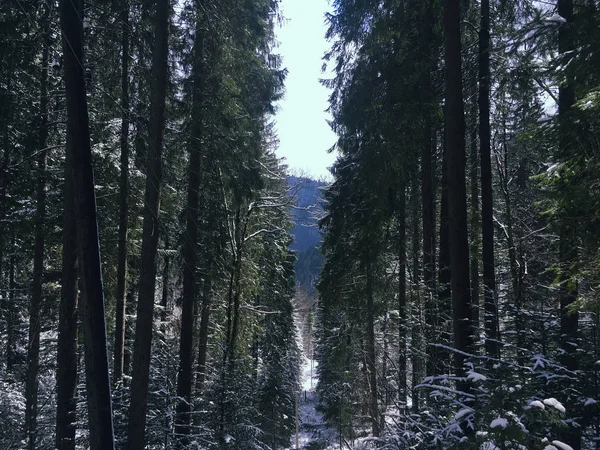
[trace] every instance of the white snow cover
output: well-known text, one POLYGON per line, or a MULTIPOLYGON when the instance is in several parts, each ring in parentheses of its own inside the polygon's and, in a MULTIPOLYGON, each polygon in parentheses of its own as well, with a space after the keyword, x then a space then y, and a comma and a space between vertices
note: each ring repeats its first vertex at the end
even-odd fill
POLYGON ((455 420, 457 421, 461 419, 465 416, 473 412, 474 410, 471 408, 466 407, 457 412, 455 416, 455 420))
POLYGON ((472 381, 475 382, 479 381, 483 381, 487 380, 487 377, 483 375, 473 371, 474 370, 469 370, 467 377, 467 379, 472 381))
POLYGON ((557 440, 553 440, 552 443, 557 449, 564 450, 573 450, 573 448, 569 445, 557 440))
POLYGON ((585 401, 584 406, 587 406, 592 405, 597 403, 597 401, 595 399, 589 398, 585 401))
POLYGON ((536 400, 529 403, 529 406, 542 409, 545 409, 545 407, 543 403, 540 401, 536 400))
POLYGON ((555 14, 550 17, 551 18, 546 19, 547 22, 553 22, 562 23, 566 23, 567 21, 566 19, 558 14, 555 14))
POLYGON ((564 407, 557 399, 553 398, 548 398, 543 401, 544 404, 548 406, 552 406, 553 407, 562 413, 564 413, 567 411, 564 407))
POLYGON ((500 417, 499 417, 495 419, 490 423, 490 428, 500 428, 505 429, 508 425, 508 420, 504 418, 500 417))

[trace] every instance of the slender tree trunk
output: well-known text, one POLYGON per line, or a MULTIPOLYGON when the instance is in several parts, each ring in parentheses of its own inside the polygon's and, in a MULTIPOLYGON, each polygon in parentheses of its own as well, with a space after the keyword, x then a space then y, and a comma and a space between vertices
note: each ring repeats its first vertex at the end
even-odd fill
POLYGON ((43 39, 40 84, 40 102, 37 159, 37 173, 34 256, 33 280, 29 316, 30 314, 29 337, 27 351, 28 366, 27 371, 26 394, 25 428, 28 440, 28 448, 32 450, 36 449, 37 425, 37 399, 39 380, 40 315, 42 300, 42 291, 44 260, 46 200, 46 177, 48 126, 48 69, 50 38, 50 3, 46 4, 42 21, 43 39))
POLYGON ((121 18, 122 24, 122 39, 121 46, 122 50, 121 65, 121 105, 120 166, 120 172, 119 187, 120 191, 119 204, 118 256, 117 271, 116 315, 115 326, 114 358, 113 373, 114 382, 118 382, 122 378, 123 372, 125 339, 126 317, 126 295, 127 261, 128 219, 129 210, 128 206, 129 184, 129 111, 130 107, 129 98, 129 1, 125 0, 122 6, 121 18))
POLYGON ((490 49, 491 45, 490 36, 490 5, 489 0, 481 0, 481 28, 479 34, 479 94, 478 98, 479 110, 479 129, 481 172, 481 206, 482 228, 482 252, 484 295, 484 326, 486 337, 485 346, 487 355, 500 358, 499 334, 498 311, 496 300, 496 291, 494 251, 493 198, 491 157, 490 108, 490 49))
POLYGON ((67 140, 73 144, 66 148, 72 152, 73 170, 68 176, 72 177, 78 253, 84 309, 83 324, 84 331, 86 382, 88 397, 88 413, 90 433, 90 449, 95 450, 107 450, 114 449, 114 439, 108 358, 103 288, 93 175, 86 93, 83 64, 83 0, 60 0, 61 27, 63 38, 64 70, 67 110, 67 140))
MULTIPOLYGON (((423 377, 423 319, 422 315, 423 311, 420 289, 420 245, 421 241, 420 236, 420 212, 419 210, 420 202, 418 190, 418 181, 415 176, 411 183, 411 203, 412 235, 411 242, 412 246, 411 283, 410 295, 411 305, 411 335, 412 349, 411 353, 412 365, 412 408, 415 413, 419 410, 420 404, 420 392, 416 387, 420 382, 423 377)), ((418 173, 415 169, 414 173, 418 173)))
POLYGON ((77 369, 78 323, 77 252, 76 226, 74 212, 73 169, 73 143, 68 135, 65 165, 64 190, 62 280, 60 305, 57 366, 57 405, 56 428, 56 449, 61 450, 75 450, 77 369))
POLYGON ((408 332, 406 320, 407 316, 406 287, 406 189, 402 174, 401 173, 398 194, 398 210, 397 214, 398 228, 398 308, 399 312, 398 335, 399 348, 398 361, 398 399, 401 407, 407 404, 407 341, 406 337, 408 332))
MULTIPOLYGON (((432 59, 431 55, 432 27, 432 2, 428 0, 423 2, 423 9, 421 21, 421 42, 424 64, 421 106, 424 123, 421 156, 421 193, 422 215, 423 255, 423 280, 425 287, 425 310, 427 334, 433 337, 438 321, 437 312, 434 299, 435 287, 435 242, 434 219, 435 213, 433 187, 433 174, 432 153, 433 147, 432 106, 431 71, 432 59)), ((427 356, 426 372, 428 376, 436 374, 437 349, 433 346, 427 346, 426 352, 427 356)))
POLYGON ((15 238, 13 232, 11 251, 9 261, 8 302, 7 335, 7 351, 6 355, 7 365, 7 372, 11 373, 16 360, 16 337, 18 310, 15 304, 15 291, 16 287, 15 280, 15 238))
MULTIPOLYGON (((169 283, 170 273, 170 258, 167 252, 164 257, 164 261, 162 279, 162 286, 161 307, 162 305, 161 319, 163 334, 166 330, 166 325, 168 314, 169 303, 170 293, 169 283)), ((170 246, 169 239, 168 235, 166 235, 164 244, 166 253, 170 246)))
POLYGON ((142 246, 140 264, 139 290, 132 373, 131 400, 129 412, 128 437, 128 450, 142 450, 144 446, 148 391, 156 274, 156 258, 159 234, 159 217, 160 193, 162 182, 162 163, 161 159, 165 118, 164 118, 167 82, 168 52, 169 0, 156 0, 154 44, 152 67, 150 135, 150 145, 148 149, 142 246))
MULTIPOLYGON (((448 195, 447 170, 447 149, 443 143, 442 169, 441 182, 440 219, 440 243, 438 275, 438 281, 439 285, 438 298, 440 322, 441 331, 440 329, 435 337, 441 340, 445 344, 449 344, 447 337, 450 328, 449 325, 452 313, 451 302, 451 293, 450 246, 449 216, 448 195)), ((450 354, 445 350, 440 349, 438 352, 438 373, 449 373, 451 368, 450 359, 450 354)))
POLYGON ((472 110, 471 117, 472 121, 469 125, 470 131, 470 212, 470 241, 471 247, 470 251, 471 285, 471 290, 473 310, 473 319, 474 339, 479 343, 480 329, 480 291, 479 262, 480 224, 479 217, 480 213, 479 208, 479 190, 478 167, 479 163, 477 143, 477 116, 476 110, 477 106, 474 104, 472 110))
POLYGON ((202 143, 202 60, 203 56, 202 33, 199 22, 196 27, 196 34, 194 46, 192 113, 192 128, 189 151, 189 172, 186 215, 186 238, 183 245, 183 257, 184 261, 183 278, 182 314, 180 344, 180 362, 177 387, 177 394, 180 399, 176 408, 177 415, 175 432, 178 437, 178 446, 182 448, 188 445, 188 438, 190 431, 193 370, 193 361, 194 311, 197 304, 198 288, 197 276, 198 266, 198 215, 202 143))
MULTIPOLYGON (((473 336, 471 322, 472 317, 469 272, 469 253, 465 175, 465 123, 462 90, 460 8, 460 0, 445 0, 444 22, 445 26, 446 99, 445 112, 448 179, 448 195, 450 215, 449 221, 451 278, 455 348, 460 352, 455 352, 455 368, 457 375, 462 377, 466 375, 464 364, 465 358, 462 352, 472 352, 473 336)), ((466 379, 457 383, 458 389, 465 392, 471 391, 466 379)))
POLYGON ((371 418, 373 436, 379 436, 380 432, 380 428, 378 400, 378 393, 376 363, 376 353, 375 330, 374 326, 375 318, 373 277, 371 263, 368 263, 367 270, 366 290, 367 296, 367 312, 366 349, 366 363, 369 392, 369 411, 371 418))
MULTIPOLYGON (((578 311, 570 312, 570 308, 577 299, 578 288, 573 277, 578 254, 578 242, 576 230, 576 226, 568 211, 562 211, 560 234, 559 262, 561 267, 560 278, 561 283, 560 300, 560 316, 561 346, 564 352, 561 357, 562 363, 568 370, 574 371, 578 369, 577 351, 578 333, 578 311)), ((575 80, 571 74, 567 74, 566 82, 559 86, 559 152, 562 160, 567 160, 572 151, 572 133, 569 129, 571 125, 569 116, 575 101, 575 80)), ((566 67, 572 57, 571 53, 575 49, 573 23, 574 19, 574 13, 573 0, 557 0, 557 13, 567 21, 559 26, 559 53, 562 59, 561 63, 566 67)), ((581 428, 569 426, 560 431, 559 436, 575 450, 580 450, 582 446, 581 428)), ((569 392, 568 396, 571 403, 576 403, 575 393, 569 392)))
POLYGON ((199 335, 197 374, 196 383, 196 392, 199 396, 202 392, 206 374, 206 367, 208 344, 208 327, 210 318, 212 282, 210 275, 207 275, 207 279, 205 279, 204 284, 203 297, 201 313, 201 317, 199 335))

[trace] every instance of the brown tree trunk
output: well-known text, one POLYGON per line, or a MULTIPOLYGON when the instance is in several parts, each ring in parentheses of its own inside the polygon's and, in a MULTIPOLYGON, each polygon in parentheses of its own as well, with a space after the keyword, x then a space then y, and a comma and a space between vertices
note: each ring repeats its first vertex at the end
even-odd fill
POLYGON ((107 450, 114 449, 114 439, 108 358, 104 302, 96 208, 85 82, 83 64, 83 0, 60 0, 61 29, 63 37, 64 71, 67 111, 67 140, 73 144, 66 148, 72 152, 73 170, 68 176, 72 177, 74 196, 74 207, 82 294, 84 306, 83 325, 84 331, 86 382, 88 397, 88 414, 90 433, 90 449, 95 450, 107 450))
POLYGON ((167 84, 169 0, 157 0, 155 15, 155 35, 152 66, 150 135, 150 145, 148 149, 142 246, 140 262, 139 295, 138 299, 132 374, 131 398, 128 429, 128 450, 143 450, 145 443, 145 431, 151 351, 156 273, 156 258, 159 234, 159 217, 160 193, 162 182, 162 149, 165 117, 164 116, 167 84))
POLYGON ((479 34, 479 94, 478 98, 479 110, 479 130, 481 169, 481 206, 482 228, 482 251, 484 298, 484 326, 486 337, 485 346, 488 356, 500 358, 499 334, 498 311, 496 300, 496 290, 494 252, 493 203, 490 133, 490 57, 490 5, 489 0, 481 0, 481 28, 479 34))
POLYGON ((50 38, 50 4, 46 4, 42 21, 43 39, 40 84, 40 100, 37 159, 37 172, 36 201, 33 281, 29 314, 30 318, 27 357, 28 366, 27 371, 26 394, 25 428, 28 441, 28 448, 32 450, 36 449, 37 421, 37 397, 39 381, 40 314, 42 300, 42 291, 44 260, 46 200, 46 173, 48 126, 48 69, 50 38))
POLYGON ((70 147, 73 143, 68 134, 65 166, 64 192, 62 276, 61 297, 59 319, 58 352, 57 361, 57 405, 56 428, 56 449, 61 450, 75 450, 77 366, 78 325, 77 254, 76 226, 74 212, 73 169, 73 151, 70 147))
MULTIPOLYGON (((469 273, 469 253, 465 175, 465 123, 462 90, 460 8, 460 0, 445 0, 444 22, 445 26, 446 99, 445 112, 448 179, 448 190, 449 210, 451 281, 453 305, 453 321, 455 348, 455 369, 458 376, 465 377, 466 373, 464 365, 465 359, 463 352, 471 353, 473 345, 473 336, 471 324, 472 317, 469 273)), ((470 387, 466 379, 457 383, 458 390, 469 392, 470 387)))
POLYGON ((122 36, 121 49, 122 47, 121 66, 121 131, 120 140, 119 219, 118 242, 117 284, 114 353, 113 376, 114 382, 118 382, 123 374, 126 319, 126 295, 127 261, 128 222, 129 168, 129 107, 129 30, 129 1, 125 0, 122 5, 121 20, 122 36))

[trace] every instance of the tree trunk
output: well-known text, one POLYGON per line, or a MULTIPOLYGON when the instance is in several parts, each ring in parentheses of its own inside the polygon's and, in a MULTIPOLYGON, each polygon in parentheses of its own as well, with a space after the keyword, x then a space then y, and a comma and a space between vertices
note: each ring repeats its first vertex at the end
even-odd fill
POLYGON ((486 337, 485 346, 488 356, 500 358, 499 334, 498 311, 496 300, 496 290, 494 252, 493 203, 490 133, 490 80, 491 76, 490 67, 490 5, 489 0, 481 0, 481 27, 479 35, 479 94, 478 98, 479 110, 479 130, 481 169, 481 206, 482 228, 482 251, 484 298, 484 326, 486 337))
POLYGON ((16 336, 18 312, 15 303, 15 295, 14 295, 16 287, 15 280, 15 244, 14 231, 13 233, 10 258, 9 259, 8 304, 8 308, 7 312, 8 316, 7 321, 7 350, 6 354, 7 366, 7 372, 11 373, 16 360, 16 336))
POLYGON ((56 428, 56 449, 61 450, 75 450, 77 367, 78 326, 77 253, 76 227, 74 212, 73 169, 73 143, 68 135, 65 165, 64 192, 62 277, 61 296, 59 319, 58 352, 57 361, 57 405, 56 428))
POLYGON ((127 261, 128 222, 129 168, 129 116, 130 112, 129 95, 129 2, 125 0, 122 6, 121 18, 122 24, 122 41, 121 46, 122 50, 121 65, 121 115, 120 156, 120 172, 119 187, 120 191, 119 204, 118 256, 117 271, 116 314, 115 325, 114 358, 113 374, 114 382, 118 382, 123 374, 126 319, 126 295, 127 261))
POLYGON ((208 344, 208 327, 210 318, 212 282, 210 275, 208 275, 204 282, 203 299, 202 304, 199 337, 197 369, 196 388, 196 394, 201 395, 206 375, 206 367, 208 344))
POLYGON ((477 148, 477 114, 476 110, 477 106, 474 103, 471 111, 470 135, 470 172, 469 176, 470 180, 470 241, 471 247, 470 252, 471 264, 470 262, 471 274, 471 292, 473 309, 473 328, 475 341, 479 343, 480 329, 480 293, 479 264, 480 223, 479 218, 480 213, 479 208, 479 190, 478 167, 479 162, 477 148))
MULTIPOLYGON (((574 279, 574 265, 577 260, 578 246, 576 226, 568 211, 561 211, 562 215, 561 219, 559 261, 561 269, 560 276, 561 285, 560 300, 560 316, 561 346, 564 352, 561 357, 562 363, 568 370, 574 371, 578 369, 577 353, 578 331, 578 313, 569 311, 572 304, 577 300, 578 288, 574 279)), ((559 86, 559 153, 563 161, 568 159, 571 153, 570 114, 575 101, 575 81, 572 75, 568 74, 565 82, 559 86)), ((573 23, 574 19, 573 0, 557 0, 557 13, 567 21, 559 26, 559 55, 563 58, 561 62, 566 68, 572 56, 571 52, 575 49, 573 23)), ((570 425, 560 431, 559 435, 564 442, 568 444, 575 450, 580 450, 582 446, 581 428, 570 425)), ((571 403, 577 402, 576 394, 569 389, 568 396, 571 403)))
POLYGON ((407 382, 406 378, 407 364, 407 325, 406 320, 407 316, 406 293, 406 192, 405 183, 403 179, 404 175, 400 174, 400 179, 398 195, 398 210, 397 214, 398 228, 398 308, 399 312, 398 335, 399 348, 398 361, 398 399, 401 407, 407 404, 407 382))
MULTIPOLYGON (((423 280, 425 287, 425 310, 427 331, 428 335, 433 336, 438 320, 434 299, 435 285, 435 258, 434 217, 435 213, 433 187, 433 174, 432 153, 433 145, 432 112, 431 67, 432 63, 431 52, 432 30, 432 2, 428 0, 423 3, 423 9, 421 21, 421 44, 424 61, 421 107, 424 122, 423 135, 423 142, 421 146, 421 193, 422 215, 423 255, 423 280)), ((426 372, 428 376, 436 374, 437 349, 432 346, 427 346, 427 359, 426 372)))
MULTIPOLYGON (((469 252, 465 176, 465 124, 462 91, 460 8, 460 0, 445 0, 444 20, 445 24, 446 101, 445 112, 448 179, 448 188, 450 241, 451 282, 453 303, 453 321, 455 348, 455 369, 458 376, 465 377, 465 357, 462 352, 471 353, 473 345, 473 336, 471 324, 472 317, 469 272, 469 252)), ((465 379, 457 383, 458 389, 465 392, 470 390, 469 384, 465 379)))
MULTIPOLYGON (((436 338, 441 340, 445 344, 444 335, 449 329, 448 325, 452 314, 451 301, 451 296, 450 243, 448 194, 447 167, 447 150, 444 142, 443 147, 441 186, 439 242, 438 281, 439 285, 438 298, 440 323, 441 329, 436 334, 436 338)), ((440 349, 437 355, 438 366, 437 373, 448 373, 451 366, 450 361, 450 354, 445 350, 440 349)))
POLYGON ((156 279, 156 258, 159 234, 159 217, 160 195, 162 180, 162 164, 161 160, 164 128, 164 115, 167 83, 168 53, 169 0, 157 0, 155 16, 155 41, 153 53, 151 93, 150 144, 148 151, 142 246, 140 262, 139 293, 133 359, 131 395, 128 430, 128 450, 142 450, 144 446, 148 391, 155 289, 156 279))
POLYGON ((369 388, 369 411, 371 418, 373 436, 377 437, 380 433, 379 411, 378 404, 378 393, 376 363, 376 348, 374 322, 375 322, 374 294, 372 269, 369 261, 367 268, 367 278, 366 283, 367 305, 366 356, 367 379, 369 388))
POLYGON ((176 423, 175 432, 178 437, 178 446, 182 448, 188 445, 188 438, 190 431, 193 372, 193 346, 195 307, 197 303, 198 289, 197 275, 198 267, 198 217, 201 160, 202 144, 202 60, 203 56, 202 33, 199 22, 197 22, 194 49, 193 74, 192 114, 191 137, 189 147, 189 173, 186 215, 186 236, 183 246, 183 260, 184 258, 181 331, 180 340, 180 362, 177 387, 177 393, 179 400, 176 409, 176 423))
POLYGON ((50 38, 50 3, 46 4, 42 21, 43 39, 40 84, 40 100, 37 159, 37 174, 35 228, 33 281, 29 314, 30 318, 27 357, 28 366, 27 371, 26 394, 25 428, 28 440, 28 448, 32 450, 36 449, 37 421, 37 397, 39 380, 40 314, 42 299, 42 291, 44 260, 46 200, 46 175, 48 127, 48 69, 50 38))
POLYGON ((63 37, 64 69, 67 110, 67 127, 68 141, 73 143, 66 148, 71 151, 73 159, 73 170, 68 176, 72 177, 78 253, 84 309, 83 327, 84 331, 86 379, 88 398, 88 413, 90 433, 90 449, 95 450, 107 450, 114 449, 114 439, 107 345, 104 302, 96 208, 85 82, 83 64, 83 2, 79 0, 60 0, 61 28, 63 37))

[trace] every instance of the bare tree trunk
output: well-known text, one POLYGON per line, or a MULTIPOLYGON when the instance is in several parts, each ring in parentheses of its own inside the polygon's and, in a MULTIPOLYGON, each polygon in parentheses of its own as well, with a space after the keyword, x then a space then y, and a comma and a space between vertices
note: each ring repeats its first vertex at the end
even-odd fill
POLYGON ((28 448, 32 450, 36 449, 37 425, 37 399, 39 379, 40 315, 42 300, 42 291, 44 260, 46 200, 46 172, 48 129, 48 69, 50 38, 50 3, 46 4, 42 21, 43 39, 40 84, 40 100, 37 159, 37 175, 34 256, 33 280, 29 316, 30 316, 27 356, 28 366, 27 371, 26 394, 25 428, 28 440, 28 448))
MULTIPOLYGON (((474 338, 478 343, 480 332, 480 300, 479 253, 480 233, 479 189, 478 168, 479 162, 477 144, 477 107, 474 103, 470 116, 471 120, 469 124, 470 132, 470 169, 469 173, 470 183, 470 245, 471 291, 473 310, 473 322, 474 338)), ((473 80, 474 86, 477 81, 473 80)))
POLYGON ((180 362, 177 387, 177 394, 180 399, 176 408, 177 417, 175 431, 178 438, 178 447, 182 448, 188 445, 190 431, 193 371, 193 360, 194 312, 197 301, 198 291, 198 284, 196 275, 198 270, 198 235, 199 229, 198 218, 201 158, 202 147, 201 143, 202 135, 202 59, 203 55, 202 34, 199 24, 197 24, 194 48, 193 85, 192 128, 189 151, 189 172, 186 213, 186 236, 183 246, 183 257, 184 261, 183 278, 182 313, 180 343, 180 362))
POLYGON ((68 134, 65 167, 64 192, 62 277, 61 298, 59 320, 58 351, 57 362, 57 405, 56 428, 56 449, 61 450, 75 450, 77 368, 78 324, 77 253, 76 227, 74 212, 73 169, 73 143, 68 134))
POLYGON ((369 390, 369 407, 371 419, 373 436, 379 436, 380 432, 380 425, 378 401, 378 393, 376 363, 376 348, 374 322, 375 322, 374 298, 373 275, 370 261, 367 266, 367 278, 366 282, 367 306, 366 353, 366 361, 367 375, 369 390))
POLYGON ((196 387, 196 394, 201 395, 206 375, 206 367, 208 344, 208 327, 210 318, 212 282, 210 275, 207 275, 207 279, 205 279, 204 284, 203 296, 201 314, 201 319, 200 323, 198 353, 196 387))
POLYGON ((126 295, 127 261, 128 222, 129 168, 129 127, 130 123, 129 86, 129 1, 125 0, 122 5, 121 19, 122 23, 122 41, 121 46, 122 50, 121 65, 121 105, 120 166, 120 172, 119 187, 120 191, 119 204, 118 255, 115 332, 113 376, 115 382, 119 381, 123 374, 126 319, 126 295))
POLYGON ((140 262, 139 293, 133 359, 131 395, 128 430, 128 450, 142 450, 144 446, 152 336, 155 288, 156 280, 156 258, 159 234, 159 217, 160 195, 162 180, 162 151, 165 116, 164 115, 167 83, 168 53, 169 0, 157 0, 155 15, 155 43, 153 53, 151 93, 150 144, 148 151, 142 248, 140 262))
POLYGON ((88 396, 88 413, 90 433, 90 449, 95 450, 114 450, 114 438, 108 357, 103 288, 94 186, 85 82, 83 64, 83 0, 60 0, 61 31, 63 35, 64 71, 67 111, 67 140, 73 144, 66 148, 71 151, 73 159, 73 171, 66 175, 72 177, 78 253, 84 309, 83 321, 85 350, 86 383, 88 396))
POLYGON ((479 34, 479 95, 478 99, 479 109, 479 130, 481 169, 481 187, 482 245, 483 276, 484 290, 484 326, 486 337, 485 346, 487 355, 500 358, 500 347, 497 341, 499 336, 498 310, 496 300, 495 266, 494 255, 493 204, 492 171, 491 165, 490 130, 490 80, 491 76, 490 69, 490 5, 489 0, 481 0, 481 28, 479 34))
MULTIPOLYGON (((564 351, 561 358, 563 365, 569 370, 574 371, 578 369, 577 350, 579 313, 568 309, 577 301, 578 287, 572 277, 578 254, 578 242, 576 230, 576 224, 566 211, 562 211, 560 234, 559 260, 561 268, 560 277, 561 286, 560 299, 560 316, 561 346, 564 351)), ((572 152, 572 136, 569 131, 570 123, 569 115, 575 102, 575 81, 572 75, 568 74, 566 82, 559 86, 559 150, 561 158, 565 161, 572 152)), ((557 0, 557 13, 566 21, 559 27, 559 53, 564 60, 560 62, 568 68, 568 61, 572 58, 571 54, 575 48, 573 24, 574 18, 573 0, 557 0)), ((575 450, 580 450, 582 446, 581 428, 570 425, 560 431, 559 436, 575 450)), ((577 401, 575 392, 568 392, 569 399, 573 404, 577 401)))
POLYGON ((399 312, 398 335, 399 350, 398 357, 398 399, 401 407, 407 404, 407 331, 408 333, 407 324, 406 280, 406 189, 402 173, 400 176, 401 180, 399 184, 397 222, 398 220, 398 308, 399 312))
MULTIPOLYGON (((445 26, 446 99, 445 113, 448 180, 448 195, 450 215, 450 252, 454 334, 455 346, 459 352, 455 352, 455 369, 458 376, 465 377, 466 373, 464 365, 465 357, 462 352, 472 352, 473 336, 471 324, 472 317, 469 272, 469 254, 465 175, 465 123, 462 91, 461 30, 460 0, 445 0, 444 22, 445 26)), ((466 378, 456 384, 459 390, 469 392, 470 386, 466 378)))

